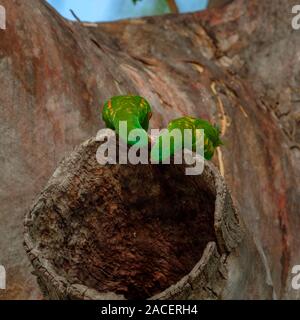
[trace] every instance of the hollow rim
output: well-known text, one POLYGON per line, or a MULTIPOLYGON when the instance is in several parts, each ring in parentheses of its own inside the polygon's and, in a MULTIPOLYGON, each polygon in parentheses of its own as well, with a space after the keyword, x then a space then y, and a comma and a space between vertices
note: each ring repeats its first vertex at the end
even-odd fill
MULTIPOLYGON (((223 178, 212 162, 204 161, 204 170, 202 174, 206 174, 208 178, 213 179, 212 190, 215 196, 214 226, 217 242, 208 242, 203 252, 201 257, 192 270, 177 282, 156 295, 148 298, 148 300, 164 299, 168 299, 172 298, 174 290, 178 292, 183 291, 188 287, 191 287, 194 275, 202 272, 210 257, 216 249, 221 254, 228 253, 240 242, 239 235, 232 241, 228 240, 228 235, 224 234, 224 230, 223 226, 229 224, 226 222, 228 213, 229 212, 233 213, 234 219, 237 219, 236 209, 232 204, 231 198, 229 194, 223 178), (228 212, 228 206, 231 207, 228 212), (229 197, 229 205, 228 203, 228 195, 229 197)), ((26 211, 24 222, 24 246, 27 254, 32 264, 35 268, 35 275, 43 278, 53 289, 54 287, 58 297, 69 297, 73 299, 104 300, 110 299, 117 300, 125 300, 124 295, 118 295, 112 292, 101 292, 79 283, 75 284, 71 284, 66 277, 60 276, 53 267, 50 261, 42 257, 42 252, 36 249, 35 244, 30 235, 30 228, 34 222, 31 213, 38 204, 39 200, 38 198, 30 210, 26 211)), ((92 138, 81 144, 82 148, 93 143, 98 142, 97 138, 92 138)), ((199 156, 194 154, 195 161, 200 161, 199 156)), ((57 169, 59 171, 60 164, 57 169)), ((237 225, 240 222, 236 221, 237 225)), ((230 227, 228 231, 230 234, 230 227)))

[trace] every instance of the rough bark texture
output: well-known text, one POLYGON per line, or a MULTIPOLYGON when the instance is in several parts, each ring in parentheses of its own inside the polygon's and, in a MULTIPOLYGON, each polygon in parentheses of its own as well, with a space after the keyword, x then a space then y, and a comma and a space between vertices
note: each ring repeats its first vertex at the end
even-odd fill
MULTIPOLYGON (((1 298, 37 298, 41 297, 22 246, 22 222, 24 213, 50 177, 60 160, 77 145, 97 132, 103 125, 99 115, 101 103, 111 96, 122 93, 137 93, 146 97, 154 108, 152 127, 164 127, 170 119, 185 114, 203 117, 220 123, 226 145, 213 160, 224 174, 235 203, 252 234, 267 271, 266 282, 274 287, 274 296, 278 298, 300 298, 299 293, 291 288, 291 266, 300 263, 299 240, 299 177, 300 100, 299 91, 299 34, 291 28, 291 8, 296 1, 236 0, 224 7, 191 14, 172 15, 102 24, 83 24, 66 21, 44 2, 36 0, 2 0, 7 12, 7 31, 0 30, 0 74, 1 186, 0 263, 6 266, 8 291, 0 292, 1 298)), ((247 276, 242 266, 238 271, 243 276, 247 276)))
MULTIPOLYGON (((100 165, 96 159, 97 150, 102 143, 90 138, 61 163, 25 218, 25 247, 46 298, 55 299, 103 299, 109 297, 132 299, 226 299, 234 297, 245 298, 272 298, 272 287, 265 282, 266 272, 265 268, 252 239, 244 229, 223 179, 213 165, 207 162, 201 175, 193 176, 185 175, 186 165, 100 165), (247 267, 245 261, 249 263, 249 259, 256 262, 247 267), (247 271, 246 275, 239 275, 238 270, 247 271)), ((115 133, 109 130, 110 139, 114 139, 115 133)))
POLYGON ((207 7, 210 9, 211 8, 220 7, 225 5, 228 4, 234 0, 209 0, 208 3, 207 7))

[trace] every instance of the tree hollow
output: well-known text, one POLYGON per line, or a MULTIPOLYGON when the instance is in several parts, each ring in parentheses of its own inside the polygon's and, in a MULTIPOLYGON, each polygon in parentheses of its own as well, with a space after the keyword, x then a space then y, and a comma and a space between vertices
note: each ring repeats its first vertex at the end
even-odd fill
MULTIPOLYGON (((200 260, 209 243, 218 243, 217 236, 222 234, 217 211, 223 210, 222 202, 226 201, 227 190, 221 183, 215 184, 221 179, 211 164, 206 164, 203 175, 193 176, 185 175, 186 164, 157 165, 153 164, 143 165, 100 165, 96 159, 96 153, 100 143, 92 139, 82 145, 69 157, 62 162, 37 200, 25 221, 25 246, 35 268, 45 296, 52 298, 71 297, 66 293, 72 284, 102 294, 115 294, 118 298, 135 299, 146 299, 160 294, 189 274, 200 260), (49 272, 56 281, 45 279, 49 272)), ((220 244, 220 251, 224 250, 220 244)), ((224 241, 223 248, 227 246, 224 241)))

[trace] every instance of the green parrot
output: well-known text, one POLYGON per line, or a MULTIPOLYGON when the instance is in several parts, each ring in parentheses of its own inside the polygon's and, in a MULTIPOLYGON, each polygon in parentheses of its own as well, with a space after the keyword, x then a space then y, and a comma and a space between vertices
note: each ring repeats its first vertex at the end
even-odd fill
POLYGON ((187 147, 184 143, 184 129, 192 129, 192 139, 191 137, 192 146, 189 147, 190 150, 196 151, 196 144, 198 140, 196 136, 197 132, 196 129, 204 129, 204 158, 209 161, 213 156, 215 149, 219 146, 223 144, 220 138, 220 131, 218 127, 211 124, 207 121, 199 118, 189 117, 191 116, 186 116, 176 119, 172 120, 167 127, 167 131, 161 134, 157 139, 151 150, 151 159, 157 162, 160 162, 173 155, 179 150, 183 148, 184 146, 187 147), (182 140, 171 139, 169 133, 174 129, 179 129, 181 133, 182 140), (170 149, 168 150, 162 150, 162 142, 164 138, 170 139, 170 149))
POLYGON ((141 148, 148 144, 148 138, 147 141, 138 142, 135 140, 128 140, 128 136, 131 130, 136 129, 143 129, 147 133, 149 125, 149 121, 152 115, 151 110, 150 104, 143 97, 131 95, 125 95, 121 96, 115 96, 105 102, 102 113, 103 120, 108 128, 115 130, 118 135, 125 141, 130 145, 138 143, 141 148), (119 129, 119 125, 120 121, 127 121, 127 135, 119 129))
MULTIPOLYGON (((184 143, 184 129, 192 129, 192 135, 191 139, 192 145, 188 148, 196 152, 196 144, 198 140, 196 136, 198 132, 196 129, 204 129, 204 158, 209 161, 213 156, 215 149, 223 143, 220 138, 220 131, 218 127, 211 124, 205 120, 188 116, 185 116, 171 121, 168 125, 167 132, 162 133, 158 138, 152 147, 151 154, 151 161, 160 162, 173 155, 179 150, 187 146, 184 143), (171 139, 170 138, 169 133, 174 129, 179 129, 181 133, 182 141, 171 139), (165 150, 162 149, 162 142, 164 138, 170 139, 170 149, 165 150)), ((142 148, 148 144, 149 140, 142 141, 130 140, 128 136, 131 130, 136 129, 143 129, 148 138, 147 132, 149 125, 149 121, 152 115, 150 104, 143 97, 131 95, 125 95, 121 96, 115 96, 105 102, 102 113, 102 117, 107 127, 115 131, 125 141, 130 145, 139 144, 142 148), (119 125, 120 121, 126 121, 127 125, 127 133, 121 131, 119 125)))

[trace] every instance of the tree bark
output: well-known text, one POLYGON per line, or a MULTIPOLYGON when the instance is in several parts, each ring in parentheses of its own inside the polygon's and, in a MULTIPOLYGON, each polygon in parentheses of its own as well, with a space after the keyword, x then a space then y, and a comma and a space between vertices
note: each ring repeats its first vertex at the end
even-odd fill
MULTIPOLYGON (((228 299, 233 298, 272 299, 273 288, 265 282, 266 270, 252 239, 244 228, 240 215, 233 206, 232 199, 223 179, 213 164, 206 161, 202 175, 185 176, 187 165, 184 161, 182 165, 149 165, 100 164, 105 162, 99 148, 108 139, 112 145, 116 140, 114 131, 107 130, 96 138, 90 139, 78 147, 70 156, 63 160, 25 218, 25 247, 45 297, 49 299, 106 299, 110 297, 117 299, 228 299), (237 275, 240 270, 243 274, 237 275)), ((201 165, 201 158, 194 155, 196 161, 201 165)))
POLYGON ((224 169, 225 181, 231 190, 233 200, 254 240, 265 268, 265 282, 273 288, 275 298, 300 298, 299 293, 291 288, 291 267, 300 263, 300 253, 298 249, 299 218, 299 140, 300 134, 299 73, 298 54, 300 46, 298 32, 291 29, 291 9, 293 1, 265 0, 236 0, 224 7, 191 14, 169 15, 101 24, 82 23, 66 21, 43 1, 2 0, 7 13, 7 30, 0 30, 0 73, 1 183, 2 187, 0 206, 1 217, 0 232, 0 262, 7 270, 7 291, 0 292, 1 298, 40 298, 41 296, 22 246, 22 217, 64 156, 83 141, 92 136, 103 126, 100 116, 100 106, 112 95, 136 93, 146 97, 154 109, 152 128, 162 128, 173 118, 188 114, 219 123, 226 144, 213 160, 220 169, 224 169))
POLYGON ((167 2, 171 12, 174 13, 178 14, 179 12, 179 10, 175 0, 167 0, 167 2))
POLYGON ((223 6, 230 3, 231 2, 233 1, 231 0, 209 0, 208 3, 207 7, 210 9, 212 8, 219 7, 223 6))

